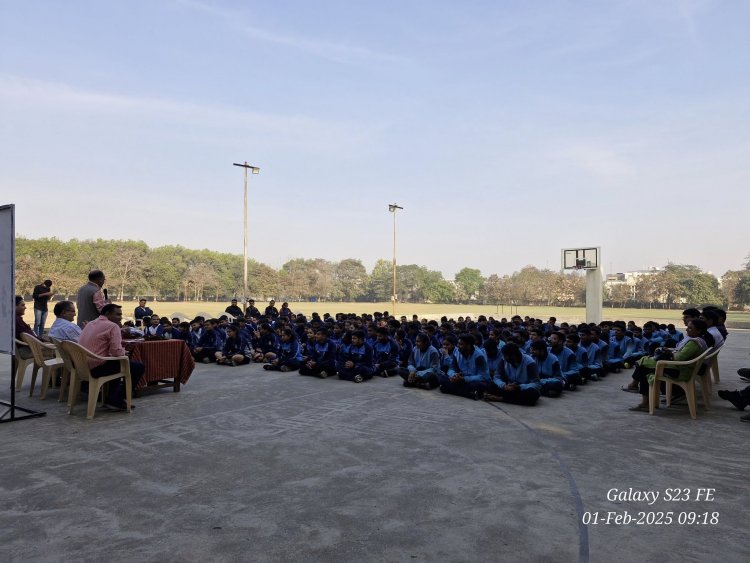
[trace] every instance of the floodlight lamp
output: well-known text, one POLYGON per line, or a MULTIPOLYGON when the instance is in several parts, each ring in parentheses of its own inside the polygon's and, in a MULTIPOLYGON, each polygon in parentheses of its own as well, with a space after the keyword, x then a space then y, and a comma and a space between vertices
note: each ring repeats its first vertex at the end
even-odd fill
POLYGON ((251 166, 252 174, 259 174, 260 168, 258 167, 252 167, 251 166))

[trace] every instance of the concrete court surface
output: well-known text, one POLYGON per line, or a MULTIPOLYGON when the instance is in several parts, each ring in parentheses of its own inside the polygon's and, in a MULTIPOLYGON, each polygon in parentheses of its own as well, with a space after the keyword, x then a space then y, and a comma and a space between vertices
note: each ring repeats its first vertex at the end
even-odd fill
MULTIPOLYGON (((46 417, 0 425, 0 561, 748 561, 748 442, 750 425, 739 422, 740 413, 716 397, 716 388, 740 388, 735 369, 749 363, 750 331, 733 331, 720 359, 722 383, 715 387, 713 408, 708 413, 699 405, 698 420, 692 421, 685 407, 664 408, 655 416, 626 410, 638 396, 619 391, 630 378, 627 370, 557 399, 543 398, 533 409, 501 404, 497 406, 441 394, 439 391, 403 389, 400 379, 375 379, 362 384, 262 371, 259 365, 235 368, 199 365, 179 395, 163 389, 137 399, 131 415, 100 410, 92 422, 85 419, 85 405, 70 417, 54 389, 45 401, 28 397, 28 375, 18 404, 48 411, 46 417), (672 524, 604 524, 608 511, 645 520, 672 511, 672 524), (646 501, 608 501, 608 490, 660 493, 651 507, 646 501), (714 501, 696 500, 700 488, 713 488, 714 501), (580 524, 584 514, 598 512, 599 524, 580 524), (667 503, 665 496, 690 499, 667 503), (679 517, 699 524, 677 524, 679 517)), ((2 398, 7 398, 9 356, 0 356, 2 398)))

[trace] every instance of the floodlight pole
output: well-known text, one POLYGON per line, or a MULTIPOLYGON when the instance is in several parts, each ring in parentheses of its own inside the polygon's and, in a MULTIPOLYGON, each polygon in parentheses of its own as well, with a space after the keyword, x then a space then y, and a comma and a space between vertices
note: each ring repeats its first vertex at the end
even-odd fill
POLYGON ((243 306, 242 304, 243 311, 247 302, 248 288, 248 258, 247 254, 248 244, 248 208, 247 204, 248 194, 248 169, 252 170, 252 174, 258 174, 261 168, 249 165, 246 160, 243 164, 233 163, 233 165, 244 168, 244 202, 243 247, 243 306))
POLYGON ((393 254, 392 273, 393 277, 392 284, 392 295, 391 299, 392 303, 392 313, 394 317, 396 312, 397 290, 397 278, 396 245, 396 210, 403 210, 403 207, 397 205, 396 203, 388 204, 389 212, 393 213, 393 254))

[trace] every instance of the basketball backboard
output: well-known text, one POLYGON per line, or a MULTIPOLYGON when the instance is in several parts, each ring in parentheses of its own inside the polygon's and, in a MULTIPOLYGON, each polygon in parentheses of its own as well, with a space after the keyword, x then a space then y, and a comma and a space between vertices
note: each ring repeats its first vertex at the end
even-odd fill
POLYGON ((598 269, 600 265, 600 247, 564 249, 562 249, 562 270, 589 270, 598 269))

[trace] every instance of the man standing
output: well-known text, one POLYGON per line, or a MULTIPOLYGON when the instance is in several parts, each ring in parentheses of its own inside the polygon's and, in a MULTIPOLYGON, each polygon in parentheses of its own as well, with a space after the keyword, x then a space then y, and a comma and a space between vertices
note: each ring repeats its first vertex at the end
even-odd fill
MULTIPOLYGON (((79 344, 96 355, 108 357, 119 357, 127 355, 122 345, 121 323, 122 319, 122 308, 118 305, 109 303, 102 306, 101 315, 87 323, 82 332, 79 339, 79 344)), ((120 368, 120 362, 116 360, 100 361, 90 360, 89 364, 92 377, 97 378, 117 373, 120 368)), ((122 383, 116 384, 110 383, 107 401, 105 405, 114 410, 126 410, 127 406, 124 397, 124 387, 122 383)), ((130 366, 132 389, 136 388, 145 371, 145 366, 141 363, 130 360, 130 366)))
POLYGON ((225 312, 235 317, 242 315, 243 313, 242 309, 238 306, 238 302, 236 298, 231 300, 231 305, 226 308, 225 312))
POLYGON ((53 311, 57 318, 53 323, 49 331, 49 337, 64 341, 66 340, 71 341, 78 342, 81 332, 81 328, 73 322, 76 315, 76 311, 75 304, 70 301, 61 301, 55 304, 53 311))
POLYGON ((245 317, 249 319, 251 318, 258 319, 261 315, 260 311, 255 305, 255 301, 252 299, 247 299, 247 307, 245 313, 245 317))
POLYGON ((48 302, 55 293, 51 291, 52 281, 48 279, 36 286, 33 291, 34 309, 34 332, 40 339, 44 334, 44 327, 48 312, 48 302))
POLYGON ((152 309, 145 304, 147 303, 146 299, 139 299, 139 306, 135 308, 134 312, 135 322, 136 326, 141 326, 143 323, 143 318, 146 316, 152 317, 153 313, 152 309))
POLYGON ((106 303, 106 297, 102 290, 104 284, 106 279, 104 273, 99 270, 92 270, 88 276, 89 282, 83 286, 78 291, 77 300, 78 314, 77 323, 82 329, 87 322, 97 319, 106 303))

